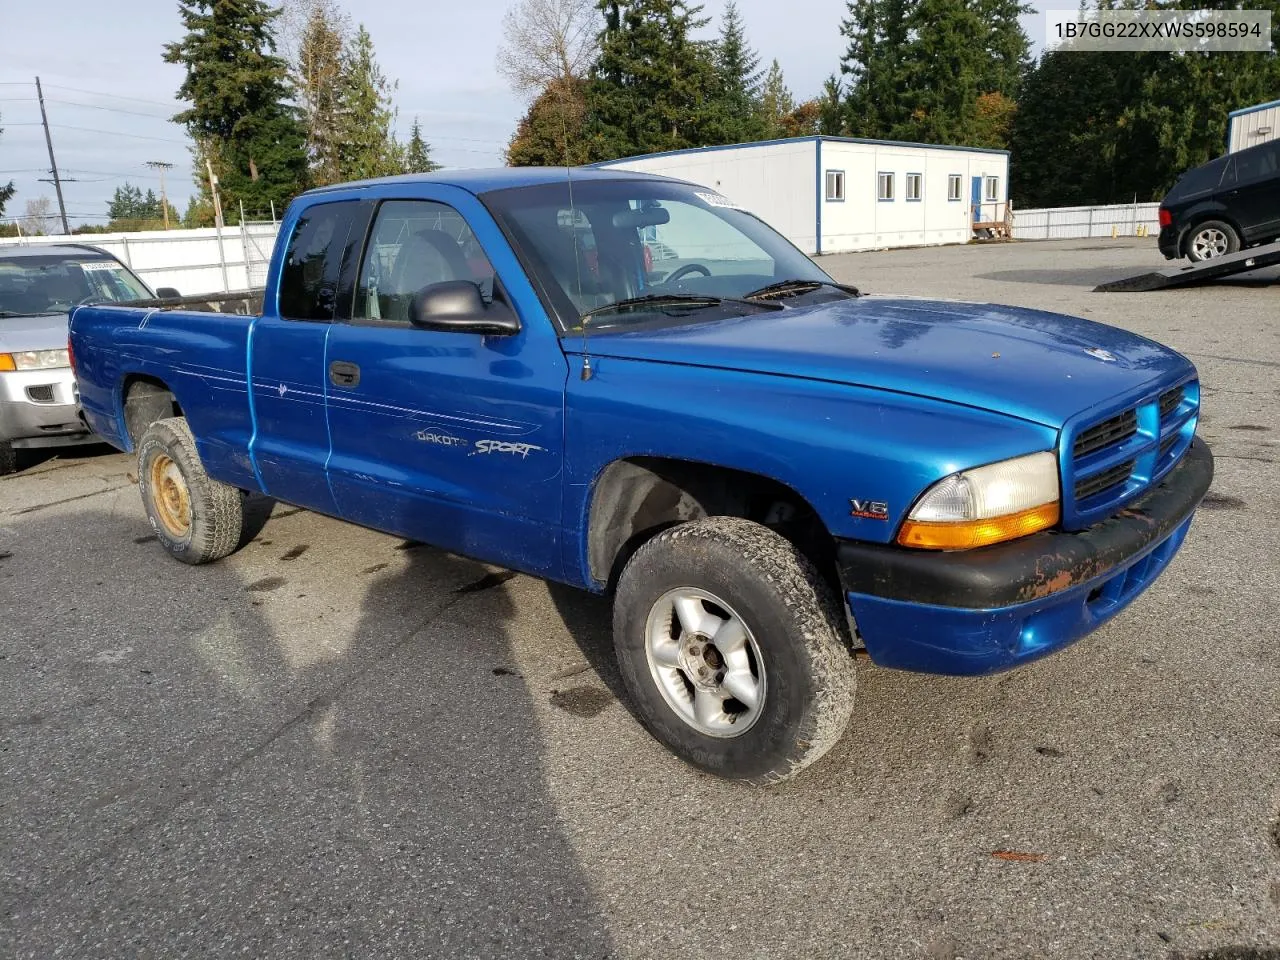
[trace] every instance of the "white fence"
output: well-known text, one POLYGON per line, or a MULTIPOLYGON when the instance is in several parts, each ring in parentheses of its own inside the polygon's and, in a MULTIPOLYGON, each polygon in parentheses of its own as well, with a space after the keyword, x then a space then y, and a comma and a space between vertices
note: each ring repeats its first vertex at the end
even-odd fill
POLYGON ((1034 240, 1121 236, 1137 236, 1141 226, 1145 233, 1158 233, 1158 203, 1142 203, 1104 206, 1088 206, 1032 209, 1015 209, 1013 235, 1016 240, 1034 240))
POLYGON ((67 243, 89 244, 107 250, 129 266, 153 288, 174 287, 184 296, 263 287, 278 227, 276 223, 266 222, 216 228, 63 236, 43 236, 0 239, 0 246, 18 244, 34 246, 67 243))

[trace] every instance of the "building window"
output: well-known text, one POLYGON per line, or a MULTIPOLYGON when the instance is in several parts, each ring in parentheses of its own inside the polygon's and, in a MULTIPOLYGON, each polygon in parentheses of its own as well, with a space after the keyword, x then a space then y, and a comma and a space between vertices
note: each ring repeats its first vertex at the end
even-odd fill
POLYGON ((959 201, 962 199, 963 179, 961 174, 951 174, 948 178, 948 201, 959 201))
POLYGON ((895 193, 894 173, 888 172, 880 172, 878 175, 878 185, 877 196, 879 201, 894 201, 895 193))
POLYGON ((905 199, 908 201, 920 201, 922 198, 922 174, 918 173, 907 173, 905 177, 905 199))
POLYGON ((843 170, 827 170, 825 177, 825 200, 830 201, 843 202, 845 198, 845 174, 843 170))
POLYGON ((985 200, 989 202, 999 201, 999 177, 989 176, 985 178, 985 200))

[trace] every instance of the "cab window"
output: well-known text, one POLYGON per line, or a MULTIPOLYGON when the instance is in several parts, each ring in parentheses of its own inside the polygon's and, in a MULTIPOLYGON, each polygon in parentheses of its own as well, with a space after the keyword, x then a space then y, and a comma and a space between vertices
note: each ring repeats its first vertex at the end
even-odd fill
POLYGON ((444 203, 421 200, 395 200, 385 202, 379 207, 359 275, 352 318, 408 323, 410 303, 419 291, 434 284, 450 281, 468 281, 476 284, 486 303, 492 301, 494 272, 473 231, 459 212, 444 203))
POLYGON ((359 230, 352 230, 360 205, 355 200, 313 205, 306 209, 296 223, 287 250, 279 283, 279 308, 282 318, 329 322, 337 316, 339 283, 344 256, 357 241, 359 230))

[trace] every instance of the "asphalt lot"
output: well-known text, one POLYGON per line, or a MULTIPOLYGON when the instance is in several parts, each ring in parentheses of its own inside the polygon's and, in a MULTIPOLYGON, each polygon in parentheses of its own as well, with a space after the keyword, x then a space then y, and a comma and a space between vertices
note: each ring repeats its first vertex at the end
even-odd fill
POLYGON ((77 450, 0 482, 0 957, 927 957, 1280 957, 1280 334, 1280 271, 1199 289, 1140 294, 1092 294, 1093 284, 1161 263, 1152 240, 1092 240, 893 251, 823 259, 836 277, 874 291, 1005 302, 1070 312, 1149 334, 1189 354, 1203 373, 1205 435, 1218 455, 1216 482, 1178 560, 1127 613, 1070 650, 1016 672, 987 679, 946 679, 882 670, 860 660, 858 706, 843 744, 797 782, 763 791, 720 782, 688 770, 647 736, 618 699, 605 602, 282 505, 249 547, 220 564, 194 570, 169 560, 152 541, 125 455, 77 450))

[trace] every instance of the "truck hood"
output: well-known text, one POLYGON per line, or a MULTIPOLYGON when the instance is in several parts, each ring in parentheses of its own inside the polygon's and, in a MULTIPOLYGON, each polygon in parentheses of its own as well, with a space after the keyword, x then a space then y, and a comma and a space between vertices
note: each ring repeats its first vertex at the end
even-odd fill
MULTIPOLYGON (((1116 396, 1192 372, 1189 360, 1160 344, 1121 329, 1070 316, 1029 309, 987 304, 894 297, 865 297, 726 319, 627 332, 602 332, 589 336, 590 355, 737 370, 836 382, 921 396, 1004 413, 1059 429, 1070 417, 1116 396)), ((567 351, 582 353, 580 339, 566 342, 567 351)))
POLYGON ((13 353, 66 348, 68 336, 68 316, 65 312, 41 315, 12 317, 0 316, 0 353, 13 353))

